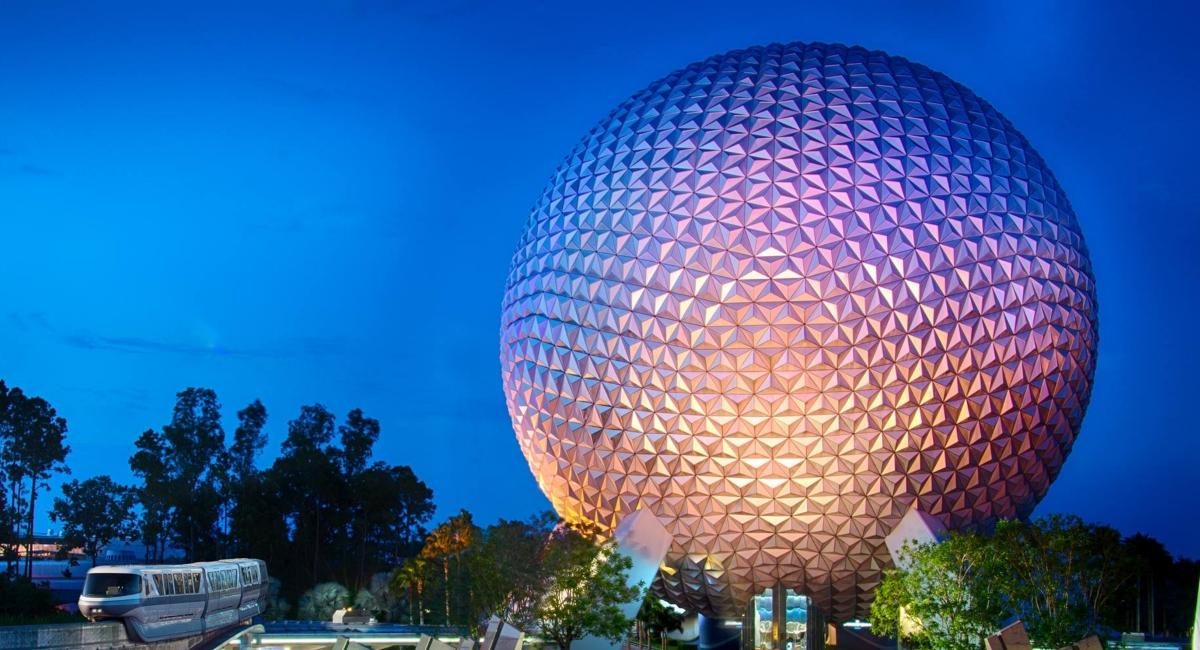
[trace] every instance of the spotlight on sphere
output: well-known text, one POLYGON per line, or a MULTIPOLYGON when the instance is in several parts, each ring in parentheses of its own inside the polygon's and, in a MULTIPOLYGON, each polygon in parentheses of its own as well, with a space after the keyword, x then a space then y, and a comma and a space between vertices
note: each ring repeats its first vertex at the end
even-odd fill
POLYGON ((1089 397, 1098 342, 1095 284, 1081 230, 1064 192, 1032 145, 995 109, 962 85, 926 67, 881 52, 839 45, 794 43, 737 50, 698 62, 654 82, 617 107, 574 147, 534 207, 514 256, 503 305, 500 354, 504 388, 517 439, 537 482, 562 517, 610 529, 627 514, 646 508, 662 522, 674 540, 654 589, 674 603, 713 616, 737 616, 755 593, 777 584, 803 591, 835 621, 868 617, 870 599, 891 559, 883 540, 912 507, 957 530, 1029 513, 1048 490, 1076 439, 1089 397))

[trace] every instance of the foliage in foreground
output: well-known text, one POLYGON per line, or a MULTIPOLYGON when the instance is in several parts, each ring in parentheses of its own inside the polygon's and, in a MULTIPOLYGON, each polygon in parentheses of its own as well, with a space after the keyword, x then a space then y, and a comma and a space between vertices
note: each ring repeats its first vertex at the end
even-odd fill
POLYGON ((299 602, 299 611, 298 615, 301 620, 310 620, 329 621, 337 610, 347 607, 350 603, 350 593, 344 586, 332 582, 328 582, 317 585, 302 595, 299 602))
POLYGON ((485 528, 475 526, 469 514, 462 512, 433 529, 422 551, 393 572, 389 580, 389 593, 398 609, 399 618, 418 624, 447 622, 482 629, 492 616, 520 629, 537 633, 565 650, 580 637, 591 635, 621 641, 632 625, 620 606, 638 598, 641 587, 627 585, 631 559, 616 552, 612 544, 599 541, 592 531, 572 528, 546 513, 523 521, 502 520, 485 528))
POLYGON ((542 637, 554 641, 561 650, 569 650, 573 642, 585 636, 592 635, 618 643, 627 635, 632 621, 624 615, 621 606, 640 597, 642 585, 628 586, 628 573, 633 564, 630 558, 618 552, 612 542, 599 543, 585 534, 563 526, 556 531, 548 547, 543 562, 546 577, 545 590, 532 609, 532 619, 542 637))
POLYGON ((1002 598, 992 581, 997 571, 997 558, 988 551, 988 540, 974 533, 952 533, 945 541, 935 544, 907 545, 902 554, 907 568, 888 570, 872 604, 871 621, 873 633, 902 638, 907 647, 923 647, 938 650, 977 650, 982 639, 997 629, 997 622, 1005 618, 1002 598))
POLYGON ((1087 524, 1072 516, 1052 516, 1031 522, 1001 521, 992 535, 953 533, 941 543, 908 545, 902 553, 901 567, 886 572, 872 605, 871 618, 873 632, 903 639, 906 646, 945 650, 973 650, 979 648, 983 639, 1014 618, 1024 622, 1034 647, 1063 647, 1094 633, 1104 637, 1114 624, 1114 600, 1138 569, 1128 543, 1111 527, 1087 524))
POLYGON ((12 618, 16 620, 31 619, 37 617, 52 617, 57 615, 50 591, 37 585, 25 577, 15 577, 0 573, 0 618, 12 618))

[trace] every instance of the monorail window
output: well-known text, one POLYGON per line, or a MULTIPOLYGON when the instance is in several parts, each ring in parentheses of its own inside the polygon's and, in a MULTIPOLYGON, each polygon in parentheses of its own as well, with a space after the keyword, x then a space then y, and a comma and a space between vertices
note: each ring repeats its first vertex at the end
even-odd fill
POLYGON ((237 574, 235 569, 222 569, 209 572, 209 582, 210 586, 213 591, 223 591, 237 588, 237 574))
POLYGON ((86 578, 83 590, 83 596, 102 597, 114 597, 139 594, 141 590, 141 579, 137 574, 115 573, 89 573, 86 578))

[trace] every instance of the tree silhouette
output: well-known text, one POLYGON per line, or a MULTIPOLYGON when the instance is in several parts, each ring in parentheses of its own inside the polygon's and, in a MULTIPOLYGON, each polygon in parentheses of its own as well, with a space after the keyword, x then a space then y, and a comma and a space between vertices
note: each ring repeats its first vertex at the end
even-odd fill
POLYGON ((51 515, 51 520, 63 523, 63 544, 64 548, 81 547, 95 567, 98 553, 104 546, 117 539, 127 539, 137 533, 133 511, 134 495, 131 489, 116 483, 108 475, 101 475, 83 481, 73 480, 62 485, 63 497, 55 498, 51 515))
POLYGON ((147 549, 147 561, 162 562, 166 546, 174 526, 174 501, 173 484, 167 462, 167 442, 163 436, 154 430, 146 430, 135 442, 136 452, 130 457, 129 462, 133 474, 141 480, 141 485, 133 490, 136 498, 141 507, 141 517, 139 524, 141 538, 147 549))
POLYGON ((19 387, 10 389, 0 380, 0 436, 3 440, 3 449, 0 453, 0 458, 11 487, 10 496, 15 515, 14 520, 25 522, 26 559, 24 573, 26 577, 32 577, 32 542, 38 490, 46 489, 46 481, 55 473, 70 473, 65 460, 71 448, 64 443, 68 424, 47 401, 39 397, 27 397, 19 387), (28 481, 28 492, 24 491, 24 481, 28 481))

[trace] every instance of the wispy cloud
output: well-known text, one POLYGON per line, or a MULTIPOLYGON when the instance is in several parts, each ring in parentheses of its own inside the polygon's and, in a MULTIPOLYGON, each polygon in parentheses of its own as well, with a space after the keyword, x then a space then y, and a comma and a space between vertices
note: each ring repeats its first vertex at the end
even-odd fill
POLYGON ((22 174, 34 176, 50 176, 55 175, 53 171, 47 168, 32 164, 27 164, 19 165, 18 172, 22 174))
POLYGON ((25 333, 44 335, 70 347, 83 350, 132 354, 168 354, 193 357, 269 358, 322 357, 342 354, 345 350, 343 343, 335 339, 315 337, 304 337, 269 347, 231 347, 216 343, 196 343, 154 337, 113 335, 78 329, 67 333, 54 326, 46 315, 40 312, 9 312, 6 320, 12 328, 25 333))
POLYGON ((71 334, 60 337, 62 342, 72 347, 91 350, 102 350, 131 353, 169 353, 190 356, 202 356, 257 357, 271 357, 280 355, 269 351, 260 350, 227 348, 219 345, 200 345, 135 337, 120 337, 89 334, 71 334))
POLYGON ((29 312, 25 313, 13 312, 8 313, 7 321, 17 329, 24 332, 52 332, 53 328, 50 324, 44 312, 29 312))

